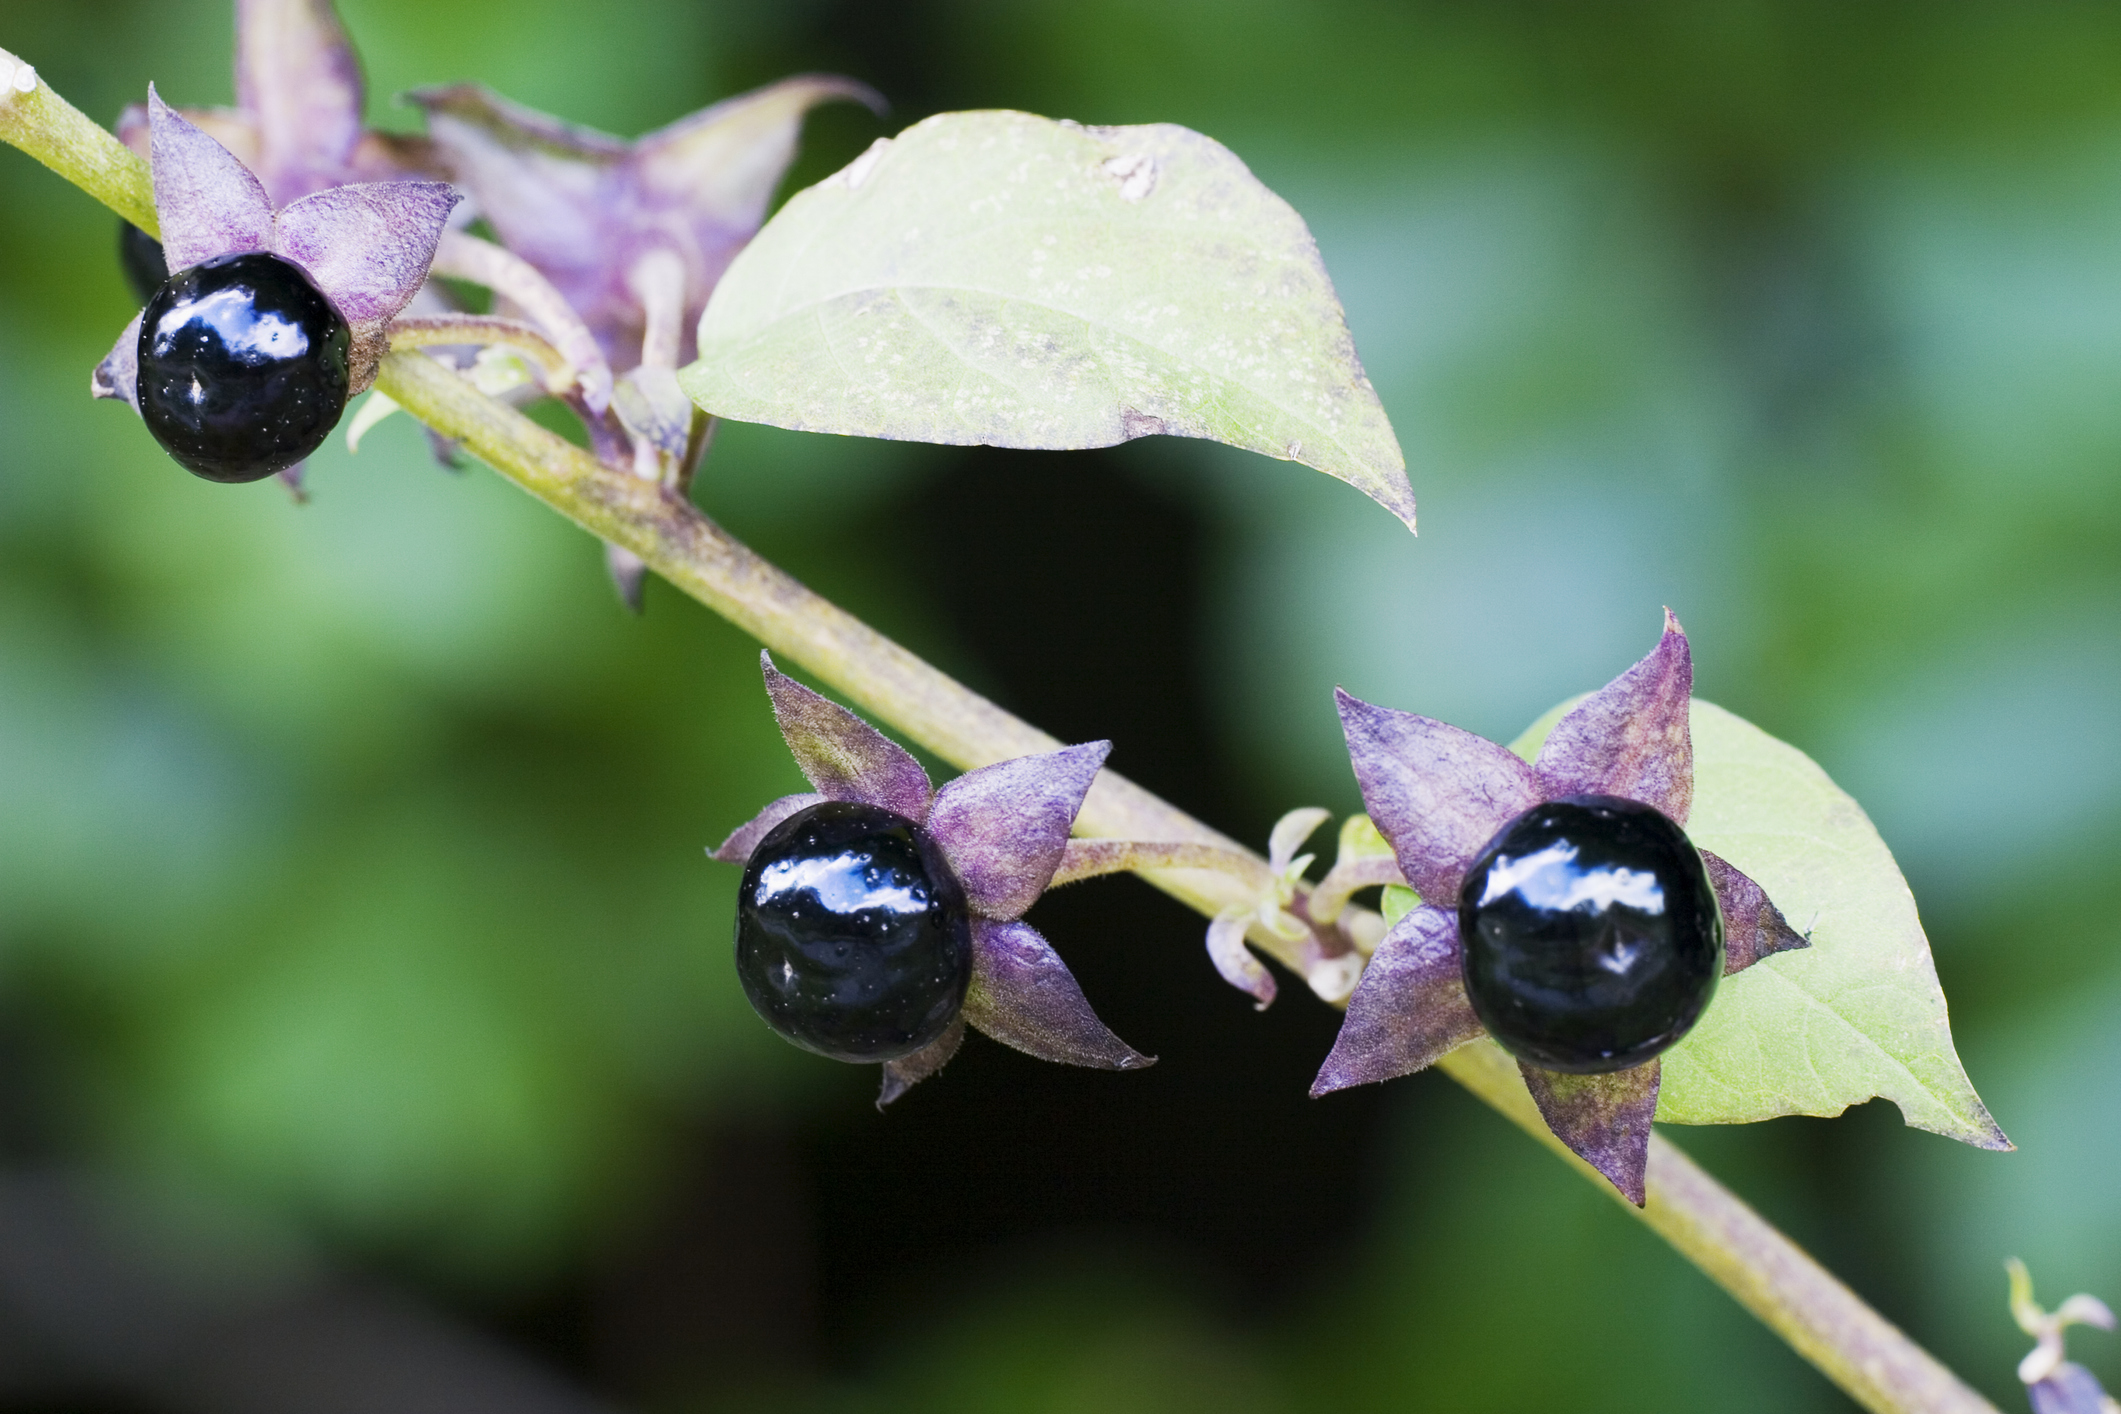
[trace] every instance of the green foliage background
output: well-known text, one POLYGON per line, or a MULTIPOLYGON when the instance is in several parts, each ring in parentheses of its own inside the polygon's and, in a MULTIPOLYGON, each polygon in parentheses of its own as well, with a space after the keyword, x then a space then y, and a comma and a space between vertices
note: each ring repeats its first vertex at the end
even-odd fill
MULTIPOLYGON (((1248 811, 1355 802, 1326 687, 1424 711, 1501 739, 1642 652, 1669 602, 1695 637, 1701 692, 1806 749, 1868 806, 1922 900, 1966 1066, 2020 1153, 1990 1156, 1901 1128, 1883 1105, 1849 1115, 1826 1163, 1813 1120, 1676 1137, 2007 1408, 2018 1405, 2000 1259, 2023 1255, 2049 1297, 2084 1288, 2121 1298, 2121 936, 2111 902, 2121 811, 2121 13, 2095 6, 1375 4, 1328 0, 938 2, 892 21, 812 4, 344 0, 384 125, 411 126, 390 93, 468 76, 567 117, 630 134, 786 70, 861 66, 865 43, 896 22, 917 102, 1009 106, 1099 123, 1180 121, 1225 141, 1310 219, 1422 498, 1420 541, 1350 489, 1283 464, 1157 441, 1116 456, 1123 473, 1203 504, 1217 532, 1212 689, 1248 811)), ((0 1006, 50 1144, 112 1170, 229 1194, 334 1251, 472 1308, 561 1280, 671 1182, 674 1134, 725 1118, 862 1105, 868 1081, 797 1055, 750 1019, 724 959, 733 880, 698 851, 795 778, 759 701, 752 644, 665 591, 640 622, 617 615, 593 544, 483 471, 445 476, 403 420, 314 462, 312 507, 180 476, 120 409, 86 399, 87 372, 129 316, 107 215, 17 155, 0 155, 0 1006)), ((850 1358, 768 1389, 688 1388, 670 1407, 1094 1410, 1844 1408, 1849 1406, 1648 1235, 1475 1105, 1440 1100, 1400 1125, 1365 1228, 1271 1318, 1231 1315, 1180 1255, 1119 1232, 997 1263, 973 1300, 909 1301, 850 1358)), ((813 585, 948 664, 956 650, 877 526, 927 474, 923 451, 731 427, 707 468, 702 503, 813 585)), ((229 99, 223 6, 17 4, 0 37, 99 119, 145 89, 196 104, 229 99)), ((844 162, 878 130, 858 112, 816 119, 803 181, 844 162)), ((2121 1356, 2094 1334, 2074 1353, 2120 1385, 2121 1356)), ((1328 1187, 1259 1204, 1361 1205, 1328 1187)))

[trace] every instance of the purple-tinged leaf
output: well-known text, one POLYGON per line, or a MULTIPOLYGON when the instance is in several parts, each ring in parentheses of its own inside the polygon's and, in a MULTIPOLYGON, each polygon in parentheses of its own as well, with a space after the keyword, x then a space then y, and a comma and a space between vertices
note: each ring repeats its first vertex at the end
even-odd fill
POLYGON ((741 865, 747 862, 761 839, 774 828, 797 812, 823 802, 827 797, 814 793, 800 793, 782 797, 770 803, 751 820, 734 831, 722 844, 710 851, 710 856, 717 861, 741 865))
POLYGON ((447 183, 395 182, 338 186, 298 200, 277 213, 271 249, 304 269, 350 323, 388 320, 405 307, 424 283, 447 217, 460 198, 447 183))
POLYGON ((2034 1414, 2109 1414, 2113 1406, 2099 1382, 2085 1367, 2074 1363, 2062 1363, 2048 1376, 2028 1386, 2027 1391, 2034 1414))
POLYGON ((175 273, 222 254, 270 251, 273 234, 273 207, 258 179, 224 147, 164 103, 151 85, 149 98, 151 162, 158 218, 167 265, 175 273))
POLYGON ((1775 953, 1808 947, 1810 941, 1794 930, 1758 884, 1722 858, 1704 849, 1700 852, 1725 922, 1726 944, 1725 976, 1732 975, 1775 953))
POLYGON ((1155 1061, 1126 1045, 1098 1019, 1073 976, 1048 942, 1028 923, 973 919, 973 972, 962 1015, 973 1026, 998 1041, 1043 1060, 1094 1068, 1128 1070, 1144 1068, 1155 1061))
POLYGON ((358 60, 329 0, 238 0, 236 84, 237 102, 253 119, 257 135, 256 171, 276 200, 284 204, 347 178, 354 151, 362 136, 364 88, 358 60))
POLYGON ((1264 1010, 1276 999, 1278 988, 1275 979, 1245 945, 1245 935, 1256 912, 1232 909, 1224 911, 1211 920, 1206 935, 1207 952, 1219 975, 1233 987, 1252 996, 1258 1010, 1264 1010))
POLYGON ((1563 1143, 1605 1177, 1635 1206, 1644 1206, 1648 1146, 1657 1098, 1661 1065, 1654 1059, 1642 1065, 1609 1074, 1577 1075, 1552 1072, 1519 1061, 1519 1066, 1534 1100, 1551 1130, 1563 1143))
POLYGON ((883 1063, 880 1091, 876 1104, 880 1111, 901 1097, 914 1085, 939 1073, 957 1051, 964 1037, 966 1024, 962 1016, 952 1022, 942 1035, 925 1047, 906 1056, 883 1063))
POLYGON ((927 818, 931 789, 925 771, 910 754, 849 711, 780 673, 762 651, 762 668, 778 726, 800 769, 822 795, 832 800, 868 802, 921 824, 927 818))
POLYGON ((1505 823, 1545 798, 1532 768, 1502 746, 1430 718, 1369 704, 1336 688, 1336 697, 1356 777, 1375 827, 1391 843, 1407 883, 1427 900, 1455 902, 1467 865, 1505 823))
POLYGON ((1386 934, 1357 984, 1336 1041, 1310 1090, 1313 1098, 1356 1085, 1382 1081, 1419 1071, 1484 1032, 1463 990, 1460 936, 1455 913, 1424 904, 1405 914, 1386 934))
POLYGON ((951 780, 936 791, 926 824, 947 856, 974 912, 997 921, 1020 918, 1046 889, 1063 855, 1076 813, 1111 748, 1110 742, 1093 742, 1054 752, 1016 758, 982 767, 951 780))
POLYGON ((1547 736, 1537 760, 1537 771, 1548 798, 1594 793, 1618 796, 1649 804, 1683 826, 1689 817, 1693 792, 1693 763, 1689 724, 1692 672, 1689 644, 1675 617, 1666 609, 1664 635, 1649 655, 1568 712, 1547 736))
POLYGON ((135 315, 110 351, 92 373, 91 389, 93 397, 123 400, 138 412, 137 391, 138 346, 143 313, 135 315))

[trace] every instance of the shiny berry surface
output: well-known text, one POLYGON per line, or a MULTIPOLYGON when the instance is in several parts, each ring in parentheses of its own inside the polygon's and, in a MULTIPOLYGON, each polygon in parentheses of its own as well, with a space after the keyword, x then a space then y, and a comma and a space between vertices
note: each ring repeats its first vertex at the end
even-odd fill
POLYGON ((740 980, 753 1007, 780 1035, 805 1048, 845 1062, 878 1062, 909 1054, 939 1037, 962 1007, 971 969, 970 924, 961 888, 927 830, 894 813, 864 804, 827 801, 796 813, 765 836, 747 863, 740 886, 735 953, 740 980))
POLYGON ((217 258, 177 273, 164 283, 144 310, 138 348, 138 397, 141 416, 156 439, 179 463, 203 478, 223 482, 251 482, 291 466, 315 450, 338 422, 347 402, 350 334, 346 321, 300 269, 269 254, 244 254, 217 258))
POLYGON ((1510 822, 1483 849, 1466 876, 1459 903, 1465 985, 1475 1013, 1496 1041, 1519 1058, 1547 1070, 1576 1073, 1612 1072, 1644 1063, 1679 1040, 1698 1020, 1714 993, 1725 961, 1723 923, 1701 856, 1677 824, 1651 807, 1614 796, 1584 795, 1541 804, 1510 822))
POLYGON ((142 305, 151 300, 169 275, 162 244, 131 223, 120 220, 119 260, 129 285, 142 305))

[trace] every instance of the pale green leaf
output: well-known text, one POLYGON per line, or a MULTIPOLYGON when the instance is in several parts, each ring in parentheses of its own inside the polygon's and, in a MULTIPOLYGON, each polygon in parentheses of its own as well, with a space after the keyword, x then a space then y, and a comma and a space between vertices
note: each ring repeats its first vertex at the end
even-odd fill
POLYGON ((804 430, 932 442, 1050 449, 1100 447, 1155 433, 1207 438, 1311 466, 1354 484, 1413 527, 1414 503, 1395 436, 1356 356, 1337 297, 1303 220, 1218 143, 1175 124, 1096 129, 1015 112, 946 113, 919 123, 788 202, 723 274, 699 326, 699 358, 680 377, 699 406, 727 418, 804 430))
MULTIPOLYGON (((1952 1044, 1945 1001, 1912 895, 1889 851, 1859 806, 1803 753, 1717 706, 1696 699, 1690 716, 1697 778, 1688 835, 1753 878, 1812 946, 1768 958, 1724 981, 1703 1020, 1664 1057, 1658 1120, 1692 1124, 1748 1122, 1788 1114, 1831 1116, 1875 1096, 1890 1099, 1910 1124, 1985 1148, 2010 1147, 1971 1086, 1952 1044)), ((1511 748, 1529 760, 1569 704, 1562 704, 1533 725, 1511 748)))

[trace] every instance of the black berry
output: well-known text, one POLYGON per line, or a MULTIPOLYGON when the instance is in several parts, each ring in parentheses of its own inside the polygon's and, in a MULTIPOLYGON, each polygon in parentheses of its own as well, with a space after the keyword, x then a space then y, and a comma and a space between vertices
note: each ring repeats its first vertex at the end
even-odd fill
POLYGON ((150 301, 169 276, 162 244, 131 223, 121 220, 119 235, 119 260, 127 281, 141 305, 150 301))
POLYGON ((1467 874, 1459 900, 1465 986, 1477 1017, 1502 1046, 1530 1064, 1559 1072, 1600 1073, 1638 1066, 1678 1041, 1702 1015, 1722 974, 1725 957, 1722 919, 1700 855, 1677 824, 1651 807, 1613 796, 1583 795, 1541 804, 1510 822, 1486 845, 1467 874))
POLYGON ((844 1061, 875 1062, 907 1055, 939 1037, 962 1007, 971 969, 970 924, 961 888, 927 830, 896 814, 870 805, 827 801, 793 815, 765 836, 748 861, 740 884, 735 953, 740 980, 754 1008, 782 1036, 810 1050, 844 1061))
POLYGON ((248 482, 282 471, 312 453, 337 423, 347 402, 350 334, 346 321, 299 268, 274 256, 260 253, 218 257, 171 276, 144 310, 138 349, 138 396, 141 415, 157 441, 188 470, 216 482, 248 482))

